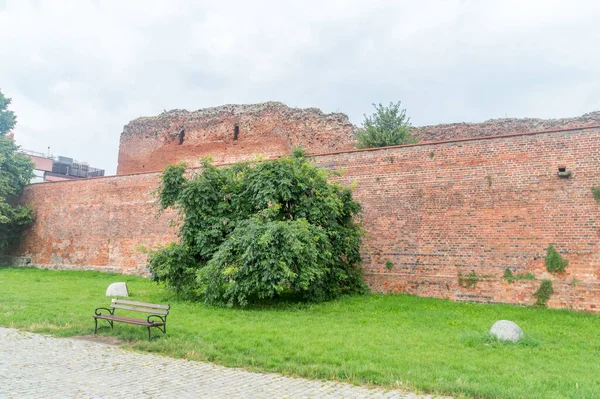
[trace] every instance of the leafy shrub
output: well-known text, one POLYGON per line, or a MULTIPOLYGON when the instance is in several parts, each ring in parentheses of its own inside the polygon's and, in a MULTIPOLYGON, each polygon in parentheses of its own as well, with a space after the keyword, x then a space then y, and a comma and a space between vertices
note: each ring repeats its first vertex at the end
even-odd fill
MULTIPOLYGON (((357 148, 366 148, 381 147, 405 144, 415 143, 419 140, 410 133, 410 118, 406 117, 406 109, 400 109, 401 102, 391 103, 387 107, 380 104, 373 104, 376 112, 369 116, 365 116, 362 129, 360 129, 357 138, 357 148)), ((429 155, 432 157, 433 152, 429 155)))
POLYGON ((563 272, 568 264, 568 260, 564 259, 556 249, 550 244, 547 250, 547 254, 545 260, 546 267, 549 272, 554 273, 559 272, 563 272))
POLYGON ((202 295, 207 304, 244 305, 256 300, 276 298, 287 293, 299 294, 307 300, 322 301, 343 295, 364 292, 366 287, 362 279, 360 249, 363 232, 357 218, 361 210, 350 189, 328 181, 328 171, 310 164, 301 150, 295 150, 292 156, 275 160, 239 163, 228 167, 216 168, 205 159, 202 163, 202 172, 191 178, 185 177, 185 165, 172 165, 165 168, 158 193, 161 209, 174 208, 179 212, 179 242, 150 253, 149 262, 153 277, 182 297, 196 299, 202 295))
POLYGON ((546 307, 548 301, 550 297, 554 292, 551 280, 543 280, 539 288, 533 295, 537 299, 535 305, 535 306, 540 307, 546 307))

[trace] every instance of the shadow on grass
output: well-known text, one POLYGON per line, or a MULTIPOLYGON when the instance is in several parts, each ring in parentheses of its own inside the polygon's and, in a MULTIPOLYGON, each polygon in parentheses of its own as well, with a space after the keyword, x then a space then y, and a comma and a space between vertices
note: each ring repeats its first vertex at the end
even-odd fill
POLYGON ((530 337, 526 337, 517 342, 514 342, 505 340, 501 340, 494 336, 488 333, 481 333, 477 334, 469 334, 460 338, 460 342, 470 348, 489 348, 493 349, 500 348, 534 348, 539 346, 542 344, 537 340, 530 337))

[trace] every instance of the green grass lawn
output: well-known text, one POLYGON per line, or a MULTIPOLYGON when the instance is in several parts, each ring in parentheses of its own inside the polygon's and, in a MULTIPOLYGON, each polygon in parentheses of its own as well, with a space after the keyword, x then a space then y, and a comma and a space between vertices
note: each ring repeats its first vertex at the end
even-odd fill
POLYGON ((60 336, 86 335, 93 332, 93 309, 110 303, 104 294, 109 283, 119 281, 128 282, 132 300, 171 304, 167 335, 150 342, 146 341, 146 329, 117 323, 114 330, 104 329, 99 334, 115 336, 137 349, 255 370, 271 371, 317 379, 333 379, 355 383, 472 397, 542 398, 551 397, 591 398, 600 396, 600 317, 591 314, 500 305, 471 304, 401 295, 375 295, 346 298, 323 304, 284 304, 244 310, 206 307, 202 304, 176 301, 159 286, 143 278, 83 271, 53 271, 23 268, 0 268, 0 325, 60 336), (528 338, 521 343, 514 345, 494 343, 485 334, 497 319, 511 319, 523 328, 528 338))

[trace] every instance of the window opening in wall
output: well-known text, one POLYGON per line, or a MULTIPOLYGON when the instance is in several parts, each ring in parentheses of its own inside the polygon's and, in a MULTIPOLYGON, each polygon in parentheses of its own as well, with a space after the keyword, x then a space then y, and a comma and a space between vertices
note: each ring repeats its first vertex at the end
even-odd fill
POLYGON ((234 125, 234 135, 233 139, 236 140, 238 140, 239 132, 239 127, 236 123, 236 125, 234 125))
POLYGON ((183 129, 179 132, 178 137, 178 141, 179 145, 183 144, 185 135, 185 130, 183 129))

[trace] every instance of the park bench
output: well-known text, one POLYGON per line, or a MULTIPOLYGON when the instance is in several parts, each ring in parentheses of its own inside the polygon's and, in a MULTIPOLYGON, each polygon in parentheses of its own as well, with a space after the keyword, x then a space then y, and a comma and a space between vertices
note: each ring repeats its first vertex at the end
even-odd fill
POLYGON ((129 301, 118 299, 113 299, 109 308, 101 307, 95 309, 93 317, 95 321, 95 327, 94 334, 96 334, 98 327, 98 320, 106 320, 113 329, 113 322, 118 322, 148 327, 148 340, 151 341, 151 327, 157 328, 164 333, 166 333, 166 322, 170 307, 169 305, 154 304, 139 302, 129 301), (116 309, 133 312, 137 312, 149 314, 145 319, 115 315, 116 309))

